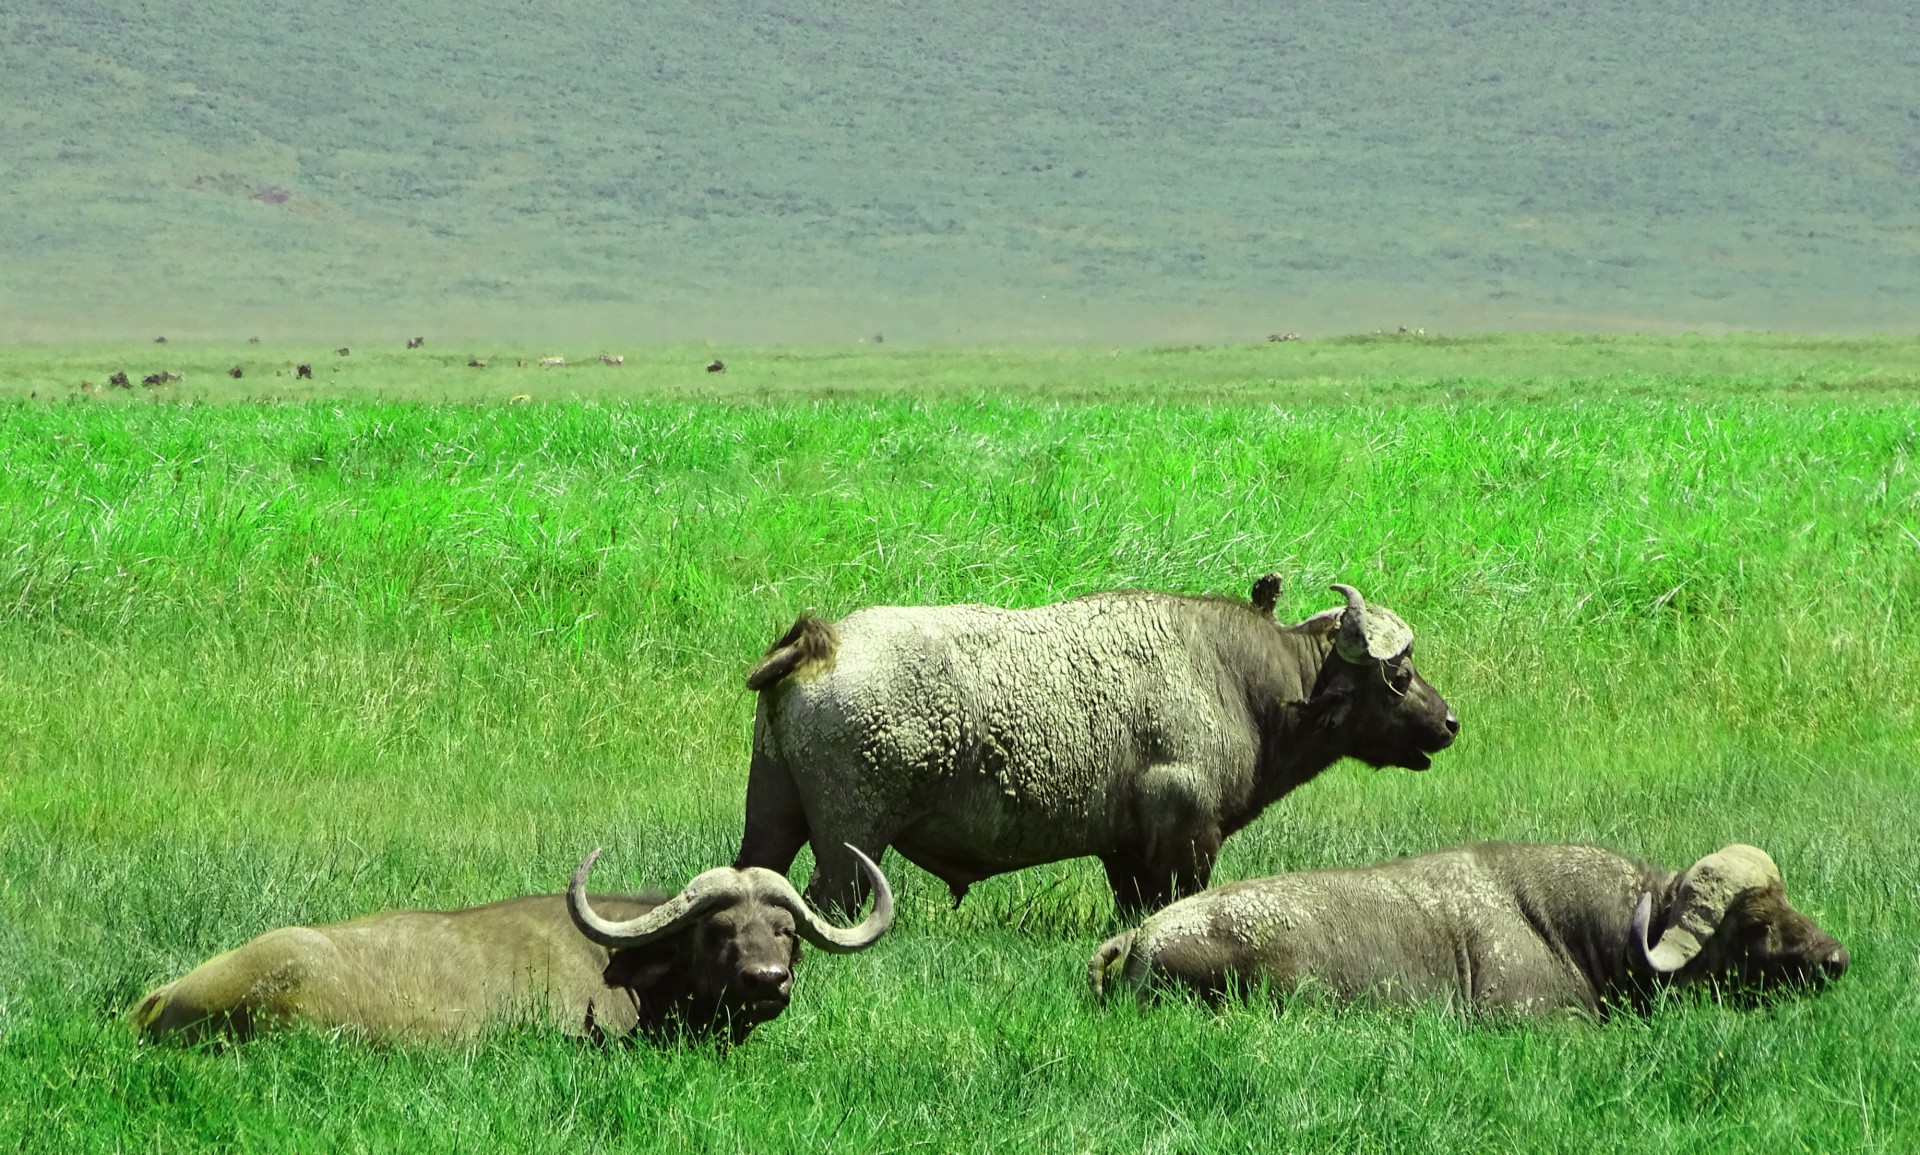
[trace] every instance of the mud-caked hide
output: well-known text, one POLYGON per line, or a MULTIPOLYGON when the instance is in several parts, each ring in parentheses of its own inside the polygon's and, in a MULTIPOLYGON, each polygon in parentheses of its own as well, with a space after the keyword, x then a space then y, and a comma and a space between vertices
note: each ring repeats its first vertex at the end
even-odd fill
POLYGON ((1232 991, 1341 1000, 1440 1000, 1471 1009, 1535 1013, 1562 1009, 1601 1015, 1621 1006, 1643 1007, 1659 988, 1705 982, 1730 993, 1818 987, 1845 972, 1849 959, 1842 946, 1786 902, 1777 869, 1761 851, 1739 844, 1707 856, 1679 875, 1594 846, 1481 843, 1362 868, 1302 872, 1230 884, 1173 904, 1101 946, 1088 966, 1094 992, 1183 988, 1212 998, 1232 991))
POLYGON ((734 865, 786 872, 801 845, 812 842, 817 866, 807 897, 823 906, 855 908, 863 892, 847 843, 878 857, 889 845, 948 883, 957 901, 974 881, 1012 870, 1087 854, 1101 857, 1121 907, 1138 910, 1204 888, 1221 841, 1279 798, 1342 757, 1424 770, 1459 728, 1448 706, 1412 667, 1412 631, 1396 616, 1341 585, 1347 604, 1290 626, 1273 620, 1280 582, 1271 574, 1256 584, 1252 601, 1118 590, 1022 611, 978 605, 869 608, 831 624, 804 616, 746 677, 759 697, 742 848, 734 865))

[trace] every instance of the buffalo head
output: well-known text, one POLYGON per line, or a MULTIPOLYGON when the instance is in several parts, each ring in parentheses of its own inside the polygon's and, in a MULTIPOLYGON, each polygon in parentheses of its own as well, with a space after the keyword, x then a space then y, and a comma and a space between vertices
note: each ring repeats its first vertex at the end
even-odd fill
POLYGON ((1447 703, 1417 671, 1412 658, 1413 630, 1386 607, 1369 606, 1352 586, 1337 584, 1330 587, 1345 596, 1348 606, 1341 612, 1333 648, 1321 666, 1310 701, 1323 724, 1346 735, 1345 752, 1371 765, 1424 770, 1431 766, 1430 755, 1452 744, 1460 725, 1447 703))
POLYGON ((802 939, 830 953, 851 953, 873 945, 890 927, 894 903, 886 879, 869 857, 850 847, 874 892, 873 908, 864 921, 846 930, 832 925, 810 908, 784 876, 763 868, 716 868, 693 878, 679 894, 637 918, 615 923, 594 912, 586 893, 586 879, 601 850, 597 849, 575 870, 567 898, 574 924, 585 937, 611 949, 606 982, 632 991, 648 1029, 705 1031, 724 1027, 736 1042, 757 1024, 775 1018, 787 1007, 802 939))
POLYGON ((1768 855, 1755 847, 1735 843, 1698 861, 1679 877, 1659 940, 1648 942, 1655 895, 1642 894, 1632 919, 1633 940, 1641 956, 1656 975, 1669 976, 1676 982, 1708 981, 1751 992, 1779 986, 1821 986, 1845 973, 1850 961, 1846 948, 1786 902, 1780 870, 1768 855))

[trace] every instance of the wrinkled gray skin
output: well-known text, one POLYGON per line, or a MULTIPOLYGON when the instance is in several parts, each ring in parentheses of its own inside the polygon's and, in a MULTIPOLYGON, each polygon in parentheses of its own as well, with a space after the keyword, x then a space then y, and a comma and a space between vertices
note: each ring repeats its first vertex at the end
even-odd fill
POLYGON ((819 921, 784 878, 759 871, 709 870, 675 897, 585 895, 589 858, 575 875, 574 888, 588 918, 627 935, 600 935, 570 909, 570 894, 523 896, 459 911, 389 911, 326 926, 278 928, 150 993, 132 1012, 133 1027, 145 1038, 248 1038, 261 1028, 300 1022, 323 1028, 348 1027, 374 1038, 463 1040, 508 1023, 543 1023, 583 1037, 717 1035, 733 1043, 786 1009, 803 937, 831 951, 857 950, 877 939, 891 919, 891 893, 875 868, 875 913, 860 926, 843 932, 819 921))
POLYGON ((957 904, 975 880, 1085 854, 1101 858, 1121 911, 1135 912, 1205 888, 1221 841, 1341 757, 1423 770, 1452 741, 1459 723, 1412 665, 1412 632, 1397 617, 1349 592, 1349 605, 1290 626, 1272 620, 1278 577, 1270 574, 1255 586, 1253 602, 1121 590, 1017 612, 981 605, 865 608, 832 625, 804 616, 747 678, 759 693, 742 847, 734 864, 786 872, 801 846, 811 840, 817 866, 806 896, 822 908, 856 909, 865 892, 844 843, 877 857, 889 846, 947 883, 957 904))
POLYGON ((1842 946, 1787 903, 1777 867, 1757 848, 1733 845, 1676 874, 1596 846, 1492 843, 1457 847, 1359 869, 1334 869, 1275 876, 1222 886, 1169 906, 1100 947, 1089 964, 1089 982, 1096 995, 1128 987, 1142 994, 1167 986, 1186 987, 1210 998, 1262 989, 1273 995, 1408 1002, 1436 999, 1472 1009, 1529 1013, 1568 1010, 1603 1016, 1615 1006, 1641 1007, 1660 986, 1710 981, 1730 990, 1752 991, 1785 985, 1819 986, 1845 972, 1849 959, 1842 946))

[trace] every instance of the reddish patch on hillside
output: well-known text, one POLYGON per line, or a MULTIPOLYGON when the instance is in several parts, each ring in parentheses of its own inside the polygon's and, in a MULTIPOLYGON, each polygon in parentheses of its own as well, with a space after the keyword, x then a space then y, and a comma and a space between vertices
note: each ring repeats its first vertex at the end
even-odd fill
POLYGON ((262 203, 277 205, 286 203, 292 195, 279 185, 272 185, 253 194, 251 198, 262 203))

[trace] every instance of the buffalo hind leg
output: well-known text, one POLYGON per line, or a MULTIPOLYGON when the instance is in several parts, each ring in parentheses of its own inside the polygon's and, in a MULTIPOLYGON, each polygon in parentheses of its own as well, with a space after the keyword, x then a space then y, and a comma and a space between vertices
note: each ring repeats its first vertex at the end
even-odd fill
POLYGON ((805 897, 810 906, 831 918, 850 921, 858 917, 871 891, 870 885, 847 846, 855 845, 879 866, 890 840, 890 836, 871 832, 846 834, 829 827, 829 832, 812 840, 815 863, 814 873, 805 890, 805 897))
POLYGON ((761 867, 786 875, 801 846, 809 839, 809 826, 800 795, 785 764, 756 748, 751 760, 745 810, 745 828, 739 852, 733 864, 734 868, 761 867))

